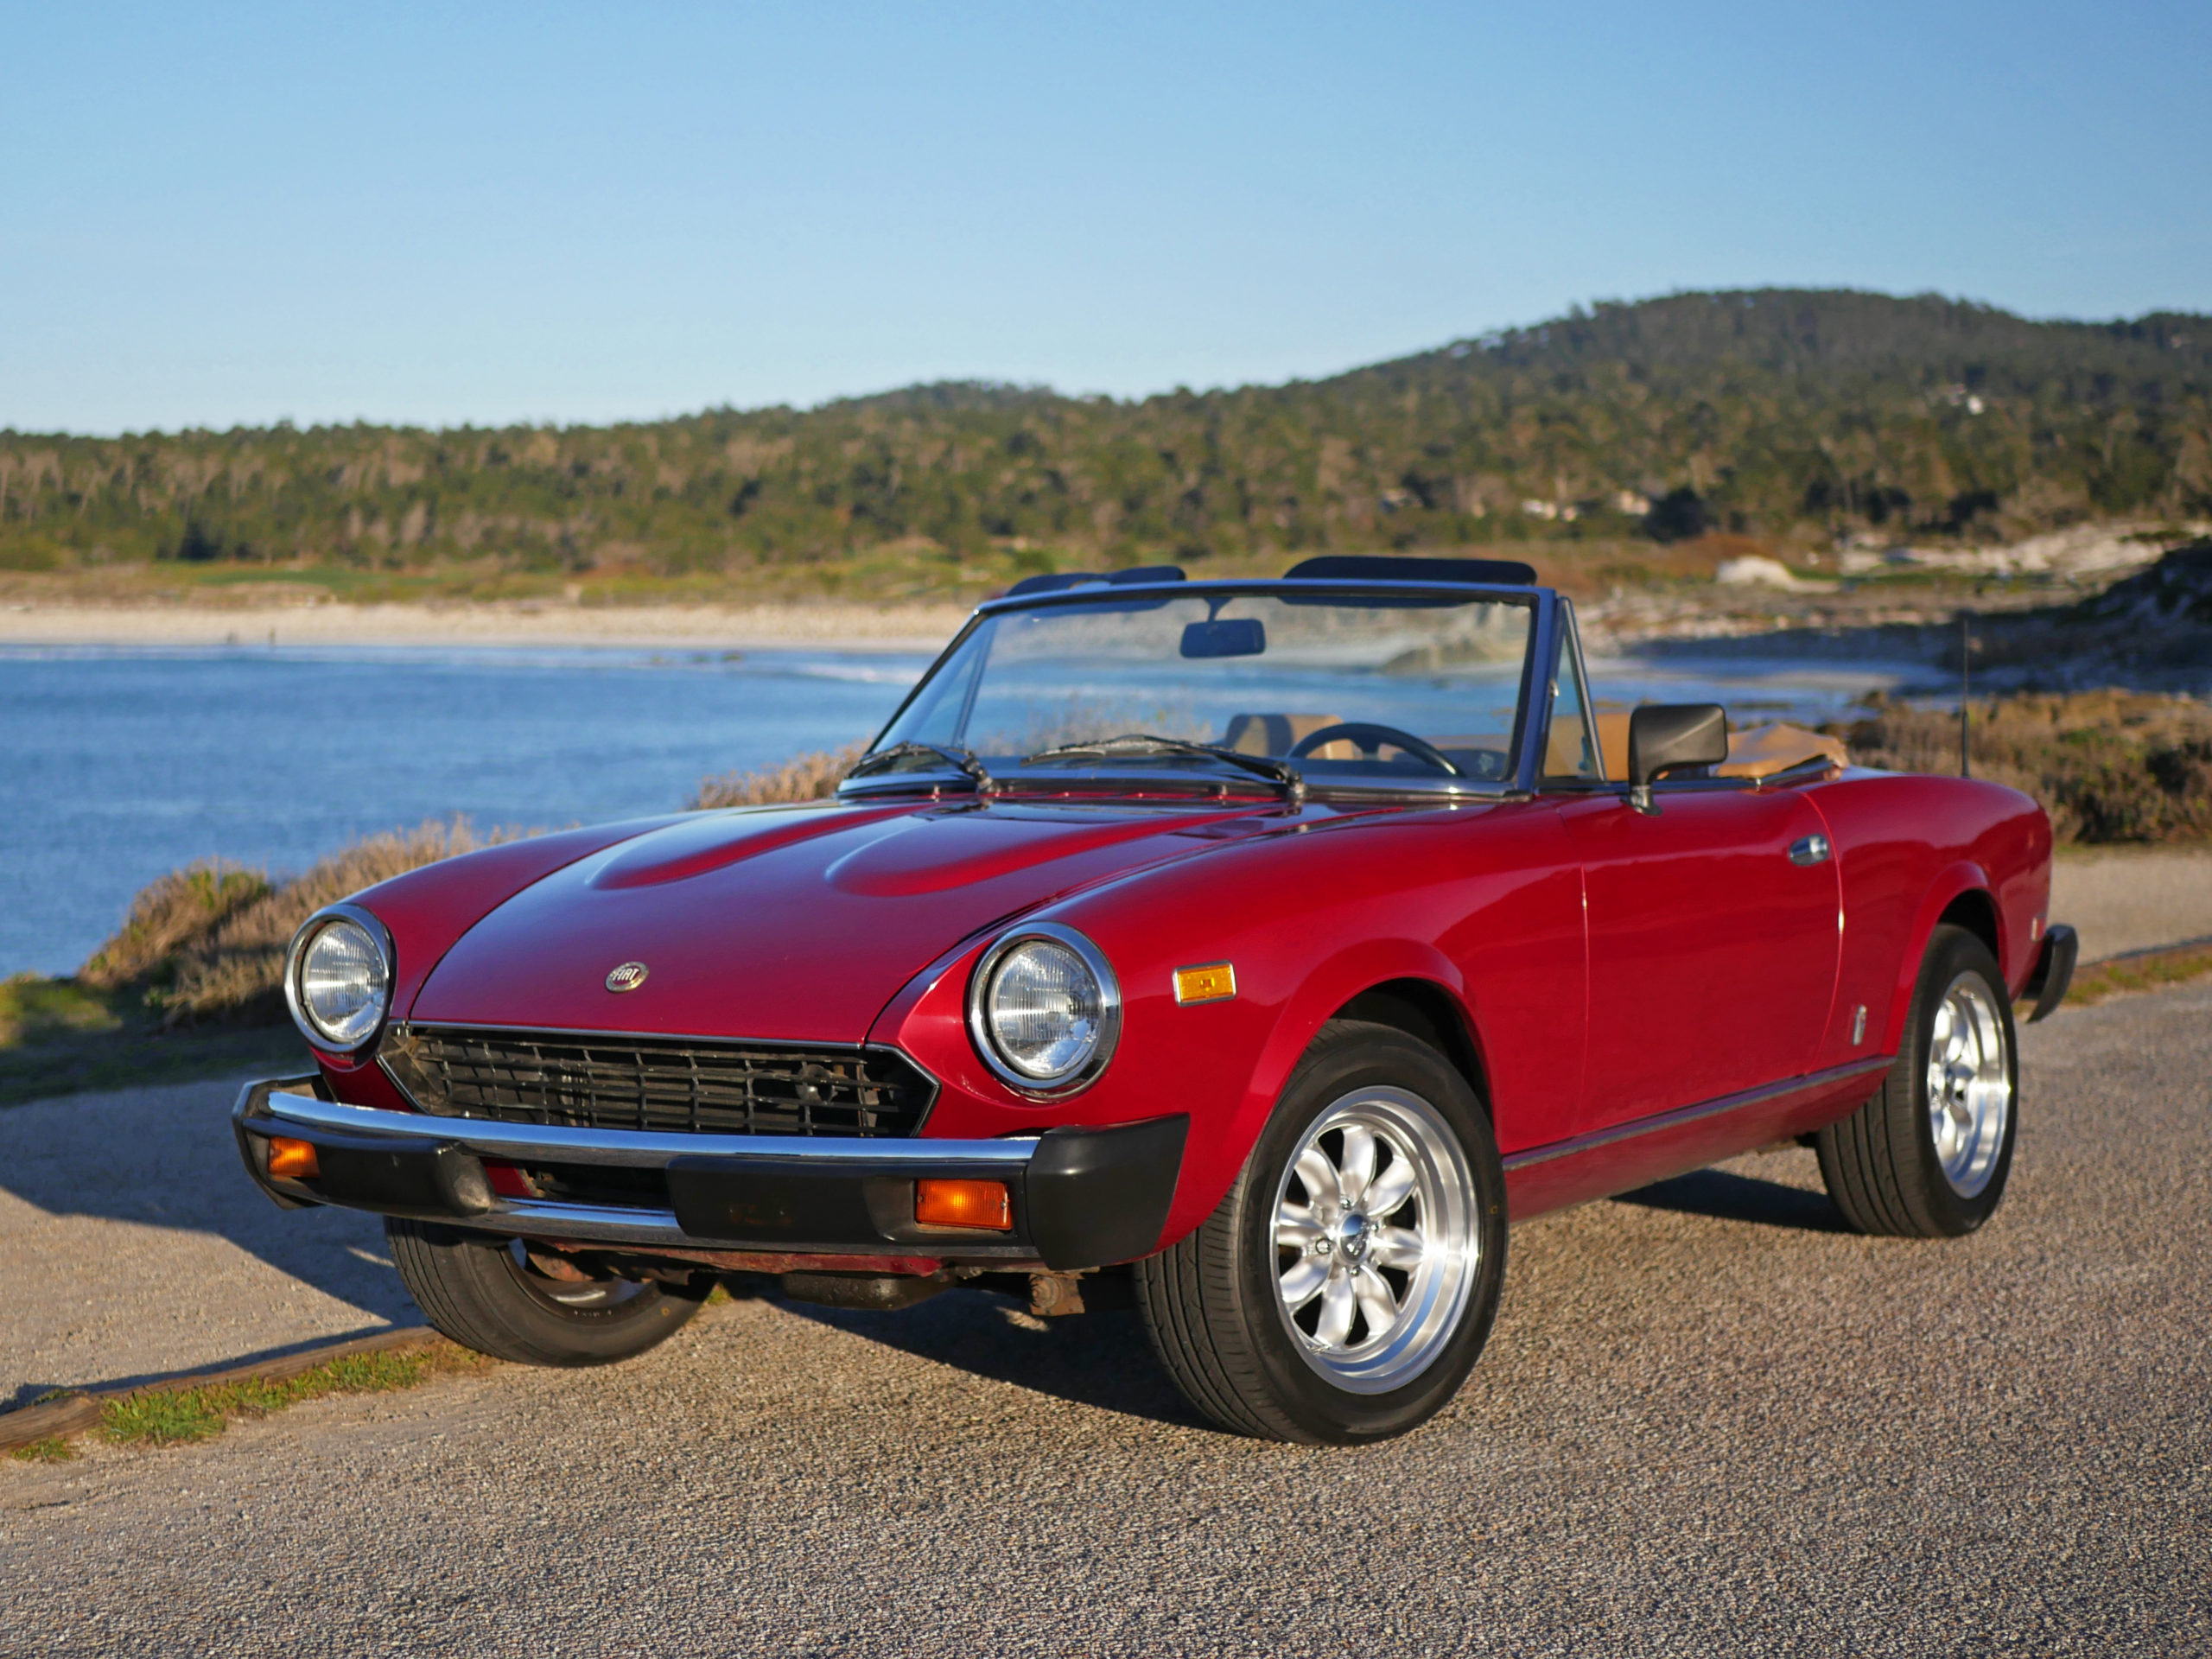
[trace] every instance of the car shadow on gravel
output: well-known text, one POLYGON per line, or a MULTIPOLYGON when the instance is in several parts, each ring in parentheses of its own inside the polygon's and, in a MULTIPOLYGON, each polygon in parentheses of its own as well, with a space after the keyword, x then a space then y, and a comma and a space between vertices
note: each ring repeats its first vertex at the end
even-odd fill
POLYGON ((1650 1208, 1810 1232, 1842 1233, 1850 1230, 1825 1193, 1719 1169, 1702 1169, 1621 1195, 1614 1201, 1650 1208))
POLYGON ((171 1372, 264 1357, 423 1319, 391 1266, 378 1219, 336 1209, 280 1211, 241 1169, 228 1116, 238 1084, 220 1081, 67 1097, 0 1109, 0 1211, 20 1249, 44 1263, 44 1272, 14 1287, 18 1300, 52 1309, 99 1309, 99 1314, 36 1320, 66 1351, 34 1361, 0 1332, 0 1402, 36 1397, 55 1366, 69 1372, 53 1382, 115 1384, 146 1381, 171 1372), (208 1311, 203 1328, 177 1322, 169 1306, 180 1294, 208 1311), (172 1332, 156 1341, 139 1340, 142 1329, 172 1332), (77 1324, 87 1329, 81 1340, 59 1334, 77 1324))
POLYGON ((1029 1319, 1009 1300, 980 1290, 952 1290, 915 1307, 895 1313, 852 1312, 796 1302, 782 1303, 792 1313, 908 1355, 1096 1409, 1179 1427, 1210 1427, 1186 1403, 1160 1367, 1135 1312, 1098 1312, 1042 1320, 1029 1319))

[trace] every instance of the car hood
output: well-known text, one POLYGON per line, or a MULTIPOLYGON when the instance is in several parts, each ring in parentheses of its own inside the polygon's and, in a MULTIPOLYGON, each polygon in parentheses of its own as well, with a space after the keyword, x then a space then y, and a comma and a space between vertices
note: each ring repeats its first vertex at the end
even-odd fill
POLYGON ((406 1016, 422 1022, 849 1043, 862 1041, 878 1013, 918 971, 975 932, 1082 885, 1287 824, 1300 816, 1273 806, 1201 811, 1154 804, 1115 807, 910 803, 705 812, 586 857, 524 888, 466 932, 429 976, 406 1016), (644 977, 626 992, 607 988, 612 969, 642 963, 644 977))

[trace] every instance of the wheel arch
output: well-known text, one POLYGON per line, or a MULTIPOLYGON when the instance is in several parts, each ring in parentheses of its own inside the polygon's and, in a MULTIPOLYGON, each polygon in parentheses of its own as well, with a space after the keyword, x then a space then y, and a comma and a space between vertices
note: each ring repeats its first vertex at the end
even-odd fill
POLYGON ((1951 899, 1937 918, 1936 925, 1957 925, 1980 938, 1997 960, 2003 962, 2002 933, 1999 908, 1993 896, 1984 888, 1969 888, 1951 899))
POLYGON ((1465 1079, 1487 1112, 1491 1106, 1491 1093, 1480 1049, 1476 1041, 1467 1011, 1450 989, 1433 978, 1402 977, 1378 982, 1355 995, 1331 1014, 1330 1019, 1358 1020, 1396 1028, 1438 1050, 1465 1079))
POLYGON ((1203 1222, 1232 1185, 1295 1070, 1328 1020, 1340 1017, 1367 1018, 1406 1031, 1440 1047, 1490 1110, 1488 1070, 1457 969, 1432 944, 1401 938, 1367 939, 1318 963, 1279 1007, 1255 1055, 1242 1100, 1225 1121, 1193 1124, 1193 1144, 1162 1241, 1170 1245, 1203 1222))
POLYGON ((1924 895, 1897 973, 1885 1030, 1886 1052, 1896 1053, 1904 1039, 1904 1026, 1913 992, 1936 929, 1946 924, 1961 926, 1981 939, 2001 965, 2005 960, 2004 918, 1986 872, 1976 863, 1963 860, 1941 871, 1924 895))

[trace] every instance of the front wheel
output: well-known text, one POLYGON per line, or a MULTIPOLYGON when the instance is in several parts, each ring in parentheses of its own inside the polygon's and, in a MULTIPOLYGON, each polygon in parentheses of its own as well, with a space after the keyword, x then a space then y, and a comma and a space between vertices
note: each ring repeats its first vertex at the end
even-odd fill
POLYGON ((407 1219, 386 1218, 386 1231, 395 1266, 431 1325, 456 1343, 495 1358, 543 1366, 582 1366, 612 1363, 633 1357, 666 1338, 694 1315, 711 1285, 704 1274, 684 1285, 590 1274, 556 1258, 535 1259, 520 1243, 407 1219))
POLYGON ((1506 1244, 1504 1181, 1490 1124, 1468 1082, 1435 1050, 1389 1027, 1338 1020, 1325 1027, 1301 1063, 1237 1180, 1210 1219, 1173 1248, 1137 1265, 1140 1302, 1155 1349, 1182 1391, 1199 1410, 1226 1428, 1261 1437, 1308 1443, 1358 1443, 1404 1433, 1427 1420, 1452 1399, 1479 1354, 1499 1302, 1506 1244))
POLYGON ((1957 1236, 1975 1230, 1994 1211, 2007 1183, 2018 1127, 2018 1080, 2011 1004, 1999 969, 1985 943, 1966 930, 1942 925, 1933 936, 1912 997, 1904 1043, 1881 1090, 1851 1116, 1820 1131, 1815 1141, 1822 1176, 1833 1200, 1853 1226, 1863 1233, 1921 1237, 1957 1236))

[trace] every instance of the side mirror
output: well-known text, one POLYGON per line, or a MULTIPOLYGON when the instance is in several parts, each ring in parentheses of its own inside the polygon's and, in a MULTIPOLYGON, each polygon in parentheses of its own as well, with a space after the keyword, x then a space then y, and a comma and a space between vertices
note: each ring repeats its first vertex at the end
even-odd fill
POLYGON ((1728 725, 1724 708, 1715 703, 1651 705, 1635 709, 1630 718, 1628 744, 1629 802, 1639 813, 1656 814, 1658 809, 1651 796, 1650 785, 1667 772, 1683 767, 1725 763, 1728 752, 1728 725))

